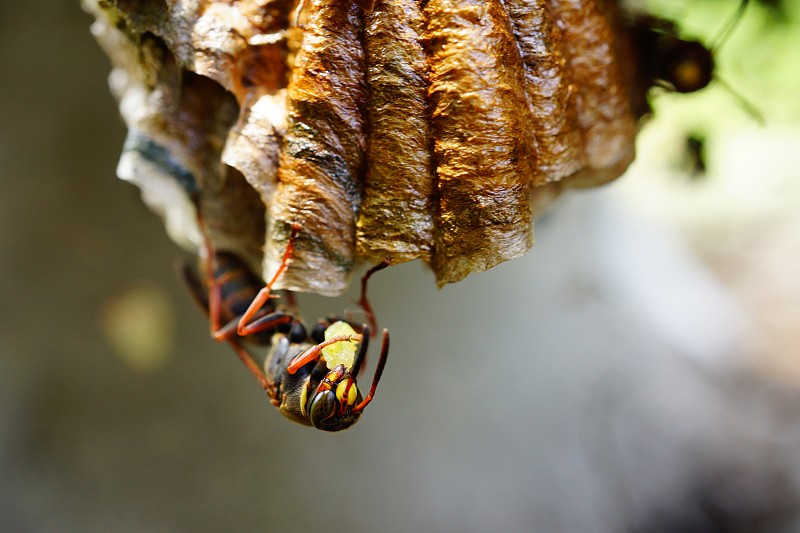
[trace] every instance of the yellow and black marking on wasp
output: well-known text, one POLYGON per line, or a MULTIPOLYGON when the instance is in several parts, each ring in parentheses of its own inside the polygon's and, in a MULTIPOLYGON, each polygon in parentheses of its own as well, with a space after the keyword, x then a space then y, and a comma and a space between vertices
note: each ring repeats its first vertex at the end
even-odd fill
MULTIPOLYGON (((204 237, 204 251, 200 264, 205 280, 190 266, 183 265, 181 273, 199 305, 209 314, 212 337, 219 341, 227 341, 282 414, 299 423, 327 431, 340 431, 353 425, 373 398, 387 359, 389 347, 389 330, 383 330, 380 356, 369 392, 364 397, 356 382, 368 349, 371 329, 366 324, 359 325, 336 319, 320 319, 310 333, 297 314, 291 293, 285 291, 281 300, 290 304, 276 306, 276 298, 270 298, 271 287, 287 265, 291 255, 292 241, 287 248, 282 267, 267 285, 238 257, 226 251, 215 251, 208 238, 204 237), (246 343, 270 348, 262 369, 246 347, 246 343)), ((362 279, 361 304, 374 329, 374 317, 366 296, 367 281, 373 273, 386 267, 390 263, 384 262, 370 269, 362 279)), ((205 234, 199 210, 198 219, 201 233, 205 234)), ((293 228, 292 236, 296 236, 301 228, 293 228)))

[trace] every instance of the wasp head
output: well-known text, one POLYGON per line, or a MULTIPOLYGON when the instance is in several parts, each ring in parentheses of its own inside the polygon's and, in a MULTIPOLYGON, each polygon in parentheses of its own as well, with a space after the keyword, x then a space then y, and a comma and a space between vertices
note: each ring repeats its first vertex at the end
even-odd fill
POLYGON ((361 409, 355 408, 362 402, 362 396, 358 388, 355 378, 344 365, 338 365, 328 372, 315 388, 310 380, 306 381, 301 393, 300 404, 302 413, 315 428, 327 431, 338 431, 346 429, 353 425, 360 417, 361 409))
POLYGON ((273 402, 284 415, 297 422, 331 432, 347 429, 357 421, 365 407, 372 401, 386 362, 389 348, 389 333, 384 329, 380 357, 369 393, 363 398, 356 379, 363 365, 369 342, 369 328, 364 325, 360 334, 349 328, 334 324, 326 329, 327 340, 314 345, 307 342, 292 343, 286 335, 277 334, 267 361, 267 367, 275 380, 273 402), (350 353, 351 348, 358 350, 353 358, 350 353))

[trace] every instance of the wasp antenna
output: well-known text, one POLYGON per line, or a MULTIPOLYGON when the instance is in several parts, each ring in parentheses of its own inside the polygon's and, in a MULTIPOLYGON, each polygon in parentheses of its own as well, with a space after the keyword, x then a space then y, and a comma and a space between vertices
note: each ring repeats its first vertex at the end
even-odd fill
POLYGON ((747 114, 757 122, 759 126, 764 127, 766 126, 766 121, 764 117, 757 107, 748 100, 723 79, 718 77, 715 77, 716 82, 722 86, 742 107, 747 114))
POLYGON ((739 6, 734 14, 733 14, 720 31, 711 48, 712 53, 716 52, 729 38, 740 21, 749 3, 749 0, 740 0, 739 6))
POLYGON ((360 412, 371 402, 374 396, 378 383, 380 380, 387 360, 389 348, 389 333, 387 329, 383 329, 382 345, 380 357, 369 393, 360 404, 353 408, 353 412, 360 412))

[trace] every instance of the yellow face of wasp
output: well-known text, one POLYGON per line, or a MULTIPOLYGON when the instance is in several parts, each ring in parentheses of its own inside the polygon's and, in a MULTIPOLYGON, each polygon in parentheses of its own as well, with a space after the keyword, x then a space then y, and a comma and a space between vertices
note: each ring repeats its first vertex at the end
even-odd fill
POLYGON ((359 392, 356 382, 346 371, 343 366, 339 365, 329 372, 313 392, 311 389, 311 381, 307 379, 301 392, 300 405, 302 414, 310 418, 323 419, 346 412, 355 405, 358 400, 359 392))
POLYGON ((335 395, 341 406, 352 407, 355 403, 357 398, 358 392, 357 386, 352 378, 349 377, 337 383, 335 395))

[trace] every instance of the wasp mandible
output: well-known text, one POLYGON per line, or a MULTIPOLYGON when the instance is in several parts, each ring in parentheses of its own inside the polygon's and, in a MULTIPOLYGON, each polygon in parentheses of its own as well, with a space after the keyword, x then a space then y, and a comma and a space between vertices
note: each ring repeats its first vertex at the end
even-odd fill
POLYGON ((354 324, 343 319, 320 319, 310 334, 296 311, 292 292, 282 290, 281 299, 272 294, 271 288, 289 264, 294 242, 301 228, 294 226, 280 267, 266 286, 244 261, 230 252, 215 250, 204 228, 199 202, 195 202, 203 243, 201 258, 202 277, 190 266, 182 265, 182 275, 199 305, 209 314, 212 337, 219 341, 227 341, 250 372, 266 391, 272 403, 282 414, 299 423, 327 431, 341 431, 353 425, 373 398, 387 360, 389 345, 389 330, 383 329, 380 356, 368 395, 363 396, 356 381, 367 353, 371 331, 376 329, 374 315, 366 295, 367 282, 374 273, 390 265, 385 261, 369 269, 362 279, 360 304, 372 326, 354 324), (246 347, 244 342, 270 348, 262 370, 246 347), (289 302, 277 306, 276 301, 289 302))

